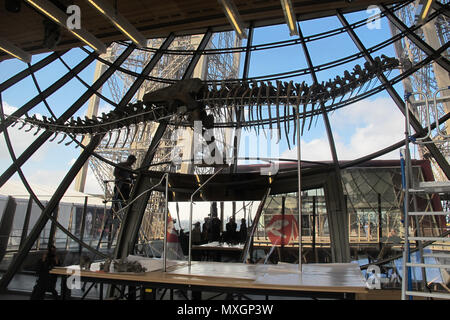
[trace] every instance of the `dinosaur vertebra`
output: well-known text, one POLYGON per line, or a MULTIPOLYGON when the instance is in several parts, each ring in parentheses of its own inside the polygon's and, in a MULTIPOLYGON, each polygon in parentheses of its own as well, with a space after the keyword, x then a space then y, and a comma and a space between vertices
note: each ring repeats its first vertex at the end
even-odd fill
MULTIPOLYGON (((285 123, 285 132, 287 138, 290 130, 286 125, 295 117, 297 109, 300 117, 304 119, 319 114, 319 106, 330 100, 334 103, 336 99, 340 97, 342 101, 347 94, 351 95, 359 87, 358 94, 364 85, 380 74, 397 67, 399 63, 397 59, 383 56, 375 58, 373 64, 365 63, 364 68, 358 65, 354 67, 352 72, 346 71, 342 77, 338 76, 325 82, 312 84, 276 81, 275 86, 270 82, 231 82, 223 81, 219 88, 197 79, 182 80, 168 87, 147 93, 143 96, 143 100, 116 109, 99 117, 71 119, 64 123, 59 123, 55 120, 44 117, 41 121, 35 116, 15 119, 18 122, 26 124, 70 136, 77 135, 95 135, 149 121, 165 121, 172 124, 188 126, 193 126, 194 120, 200 120, 205 128, 216 126, 224 127, 238 125, 231 121, 215 124, 213 119, 219 119, 224 113, 230 120, 231 109, 235 108, 235 111, 243 111, 243 107, 247 108, 239 122, 240 127, 268 125, 272 130, 272 125, 276 124, 279 137, 281 136, 281 123, 285 123), (267 108, 266 116, 263 113, 263 107, 267 108), (292 113, 290 107, 296 108, 292 113)), ((293 131, 299 130, 303 131, 306 120, 298 129, 294 121, 293 131)), ((130 135, 127 131, 127 140, 130 135)), ((136 133, 131 137, 136 138, 136 133)))

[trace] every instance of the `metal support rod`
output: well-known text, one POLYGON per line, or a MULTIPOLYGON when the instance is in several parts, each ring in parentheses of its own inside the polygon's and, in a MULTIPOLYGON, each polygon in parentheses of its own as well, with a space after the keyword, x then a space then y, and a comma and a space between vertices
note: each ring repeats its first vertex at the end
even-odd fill
MULTIPOLYGON (((335 208, 333 213, 329 213, 332 231, 332 255, 337 262, 349 262, 350 256, 349 238, 347 224, 348 222, 346 216, 347 212, 344 206, 344 194, 342 186, 342 177, 333 134, 327 112, 326 113, 324 102, 320 100, 319 104, 326 131, 333 162, 335 175, 334 187, 337 194, 335 208)), ((315 72, 313 63, 299 24, 298 22, 298 28, 299 36, 305 57, 314 83, 318 85, 318 80, 315 72)), ((299 123, 297 123, 297 128, 299 128, 299 123)))
POLYGON ((53 214, 54 221, 52 221, 50 230, 49 234, 48 243, 48 247, 49 249, 51 245, 56 245, 55 241, 56 227, 55 221, 57 221, 59 213, 59 203, 58 203, 55 208, 53 214))
POLYGON ((297 106, 297 115, 296 119, 297 125, 297 160, 298 182, 298 196, 297 194, 298 200, 298 241, 299 247, 298 251, 299 259, 299 271, 302 272, 302 215, 301 211, 302 211, 301 188, 301 143, 300 122, 300 113, 299 106, 297 106))
POLYGON ((33 202, 33 199, 30 195, 26 211, 26 213, 23 226, 22 228, 22 232, 20 241, 19 250, 22 248, 24 242, 27 236, 28 232, 29 225, 31 214, 33 202))
POLYGON ((168 223, 168 185, 169 173, 165 173, 165 178, 166 182, 165 189, 165 207, 164 212, 165 216, 164 223, 164 242, 163 261, 163 271, 166 272, 167 249, 167 235, 168 229, 167 231, 168 223))
POLYGON ((313 209, 312 207, 313 215, 313 223, 312 221, 313 226, 312 241, 312 246, 315 262, 316 263, 318 263, 317 249, 316 246, 316 213, 317 209, 316 202, 316 196, 313 196, 313 209))
POLYGON ((404 223, 404 231, 405 237, 404 241, 403 262, 402 288, 402 300, 406 300, 406 296, 405 294, 406 290, 411 291, 410 276, 410 270, 405 264, 409 262, 410 256, 409 233, 409 219, 408 215, 409 203, 409 187, 410 183, 407 175, 408 169, 409 143, 409 139, 406 135, 405 142, 404 158, 400 160, 403 162, 403 176, 404 194, 405 192, 403 209, 404 213, 403 215, 404 223))
POLYGON ((266 200, 269 195, 271 191, 271 187, 269 187, 266 191, 259 205, 253 221, 250 228, 249 233, 248 231, 246 242, 243 249, 241 259, 243 263, 246 263, 247 256, 248 256, 251 248, 254 235, 257 228, 262 211, 263 211, 266 200))
POLYGON ((7 251, 9 240, 13 226, 13 223, 16 210, 17 204, 14 198, 9 195, 0 220, 0 262, 2 261, 7 251))
MULTIPOLYGON (((82 215, 81 220, 80 240, 81 241, 83 241, 85 228, 86 219, 87 209, 88 200, 88 196, 85 197, 85 198, 82 215)), ((79 246, 79 253, 80 255, 82 251, 82 247, 80 244, 79 246)))
POLYGON ((250 65, 251 55, 251 49, 253 41, 253 35, 254 31, 253 22, 250 22, 246 48, 245 55, 242 80, 247 80, 248 78, 250 65))
MULTIPOLYGON (((190 201, 190 208, 189 223, 189 227, 190 229, 192 225, 193 205, 193 198, 197 192, 198 192, 212 179, 226 167, 222 167, 197 188, 191 196, 190 201)), ((188 261, 188 265, 190 268, 191 264, 192 244, 192 232, 189 232, 189 242, 188 261)))
POLYGON ((182 78, 183 80, 191 78, 192 75, 199 60, 201 56, 201 52, 205 49, 210 40, 212 36, 212 29, 208 28, 204 35, 191 60, 182 78))
POLYGON ((382 211, 381 202, 382 204, 381 198, 381 194, 379 193, 377 193, 378 203, 378 232, 379 250, 383 249, 382 248, 382 240, 381 242, 382 236, 382 211))
MULTIPOLYGON (((281 225, 284 226, 285 220, 285 207, 286 197, 284 196, 282 196, 281 211, 282 218, 281 222, 282 221, 281 225)), ((284 248, 285 244, 284 241, 281 241, 281 247, 279 253, 280 251, 279 257, 279 261, 283 262, 282 261, 282 257, 284 256, 284 248)))

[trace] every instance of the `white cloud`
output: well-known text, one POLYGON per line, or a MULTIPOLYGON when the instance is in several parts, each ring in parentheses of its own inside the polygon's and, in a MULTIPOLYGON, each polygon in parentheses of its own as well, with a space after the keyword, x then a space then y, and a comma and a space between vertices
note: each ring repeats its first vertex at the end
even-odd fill
POLYGON ((57 188, 63 179, 67 172, 63 170, 38 170, 31 173, 31 172, 26 175, 27 179, 30 183, 35 183, 35 184, 57 188))
MULTIPOLYGON (((34 134, 38 128, 35 128, 28 132, 24 131, 29 129, 29 125, 27 125, 20 130, 18 129, 23 125, 19 123, 13 127, 8 127, 8 134, 16 157, 19 157, 22 152, 37 138, 42 131, 35 136, 34 134)), ((2 132, 0 135, 0 160, 11 160, 9 152, 2 132)), ((33 161, 41 161, 45 158, 45 154, 48 152, 47 147, 49 147, 45 144, 37 151, 36 151, 30 160, 33 161)), ((19 108, 12 106, 5 102, 3 102, 4 113, 9 116, 19 108)))
MULTIPOLYGON (((380 98, 373 100, 364 100, 348 106, 335 112, 330 117, 337 152, 339 160, 352 160, 369 154, 396 143, 404 138, 404 118, 392 100, 388 98, 380 98)), ((302 159, 320 161, 332 159, 327 136, 324 134, 323 136, 307 141, 303 139, 301 145, 301 149, 302 159)), ((297 155, 296 148, 283 152, 282 157, 296 159, 297 155)), ((377 159, 399 159, 398 151, 396 150, 377 159)))
POLYGON ((91 167, 89 167, 86 179, 85 187, 84 191, 85 193, 94 194, 104 194, 104 192, 97 179, 91 169, 91 167))

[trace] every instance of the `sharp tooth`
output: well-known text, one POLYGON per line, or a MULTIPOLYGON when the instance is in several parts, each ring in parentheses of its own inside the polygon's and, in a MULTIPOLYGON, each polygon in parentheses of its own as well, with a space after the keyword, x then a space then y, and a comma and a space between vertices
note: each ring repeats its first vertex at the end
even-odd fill
POLYGON ((267 104, 268 108, 269 122, 270 134, 270 138, 272 138, 272 123, 271 108, 270 91, 271 91, 270 89, 272 85, 271 86, 271 82, 268 82, 268 84, 265 91, 267 104))
POLYGON ((31 131, 34 127, 34 126, 30 124, 30 125, 29 129, 26 129, 25 132, 27 132, 31 131))
POLYGON ((48 141, 53 142, 56 138, 58 134, 58 132, 55 132, 54 135, 55 136, 48 141))
POLYGON ((277 85, 276 100, 276 113, 277 123, 278 141, 276 142, 279 142, 281 138, 281 126, 280 122, 279 105, 279 94, 281 87, 281 81, 277 81, 277 85))
POLYGON ((65 146, 67 146, 71 144, 74 140, 75 139, 70 139, 69 142, 65 143, 65 146))
POLYGON ((134 142, 136 137, 139 130, 139 126, 140 125, 136 124, 134 126, 134 133, 130 142, 130 145, 134 142))
POLYGON ((130 127, 128 126, 126 126, 126 136, 122 145, 122 147, 123 149, 125 145, 128 139, 128 138, 130 131, 130 127))
POLYGON ((116 143, 114 143, 112 148, 115 148, 119 140, 121 132, 121 130, 117 130, 119 131, 115 131, 117 132, 117 136, 115 142, 116 143))
POLYGON ((68 135, 64 133, 63 137, 60 141, 56 142, 59 144, 64 141, 67 136, 68 135))
POLYGON ((105 146, 105 148, 108 148, 110 142, 112 137, 112 131, 109 131, 109 137, 107 142, 105 146))

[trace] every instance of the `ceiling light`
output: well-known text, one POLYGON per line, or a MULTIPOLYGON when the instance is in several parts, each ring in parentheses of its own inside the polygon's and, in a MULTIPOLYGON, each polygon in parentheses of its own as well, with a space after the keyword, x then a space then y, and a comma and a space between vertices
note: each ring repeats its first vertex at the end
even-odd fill
POLYGON ((218 0, 219 3, 223 6, 224 12, 228 19, 230 23, 236 32, 239 37, 239 38, 244 39, 242 38, 247 38, 247 35, 243 27, 239 13, 236 7, 233 2, 234 1, 228 0, 218 0))
POLYGON ((435 0, 422 0, 418 3, 415 16, 416 20, 416 23, 422 23, 427 17, 430 11, 431 6, 434 1, 435 0))
POLYGON ((101 0, 87 0, 91 5, 106 17, 124 34, 138 46, 142 47, 146 46, 146 39, 131 23, 118 13, 116 13, 114 8, 109 4, 101 0))
POLYGON ((1 50, 14 57, 24 62, 29 63, 31 62, 31 55, 9 42, 10 41, 0 39, 0 50, 1 50))
POLYGON ((290 31, 290 36, 299 35, 296 22, 296 18, 295 14, 291 0, 281 0, 281 2, 286 22, 290 31))
POLYGON ((60 25, 65 28, 80 40, 92 48, 99 53, 102 54, 106 52, 106 48, 104 44, 98 39, 90 33, 82 28, 80 29, 71 29, 67 27, 67 21, 68 17, 67 14, 62 11, 49 1, 37 0, 24 0, 28 3, 37 9, 52 20, 60 25))

